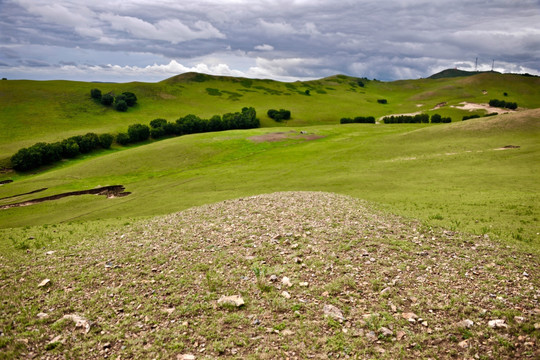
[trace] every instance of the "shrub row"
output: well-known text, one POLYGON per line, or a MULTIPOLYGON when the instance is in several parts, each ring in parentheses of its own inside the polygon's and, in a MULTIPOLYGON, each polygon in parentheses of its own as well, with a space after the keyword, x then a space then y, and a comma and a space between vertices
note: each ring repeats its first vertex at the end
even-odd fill
MULTIPOLYGON (((384 124, 409 123, 430 123, 430 118, 428 114, 418 114, 413 116, 411 115, 404 115, 392 116, 384 117, 384 124)), ((431 117, 431 123, 449 123, 452 121, 450 117, 443 117, 438 114, 433 114, 431 117)))
POLYGON ((241 112, 227 113, 222 116, 216 115, 208 120, 200 118, 194 115, 188 115, 179 119, 172 123, 164 119, 155 119, 150 122, 150 126, 142 124, 133 124, 128 127, 127 133, 120 133, 115 137, 110 134, 104 134, 98 135, 94 133, 71 137, 55 143, 37 143, 30 147, 21 149, 11 157, 11 162, 14 169, 20 171, 27 171, 65 159, 76 157, 80 154, 88 153, 99 148, 109 149, 115 139, 120 146, 148 140, 150 136, 155 139, 168 135, 176 136, 197 133, 219 131, 234 129, 242 129, 255 128, 260 126, 255 109, 251 107, 244 107, 241 112))
POLYGON ((365 117, 363 116, 358 116, 360 117, 350 118, 342 118, 340 121, 341 124, 354 123, 368 123, 375 124, 375 118, 372 116, 365 117))
POLYGON ((284 120, 289 120, 291 117, 291 113, 289 110, 281 109, 280 110, 270 109, 267 113, 268 116, 278 122, 280 122, 284 120))
POLYGON ((489 102, 489 105, 493 107, 506 108, 514 110, 517 109, 518 106, 516 102, 507 102, 503 100, 493 99, 492 98, 489 102))
POLYGON ((135 94, 131 92, 124 92, 120 95, 114 96, 113 93, 108 93, 103 95, 100 89, 95 88, 91 90, 90 94, 92 98, 98 101, 102 104, 106 106, 110 106, 114 104, 115 110, 123 112, 127 111, 128 107, 133 107, 137 102, 137 98, 135 94))
POLYGON ((65 159, 76 157, 80 154, 88 153, 98 148, 109 149, 115 137, 110 134, 104 134, 98 135, 94 133, 88 133, 85 135, 81 135, 68 138, 59 142, 51 143, 40 142, 35 144, 28 148, 21 149, 11 157, 11 162, 14 169, 20 171, 27 171, 65 159))
POLYGON ((493 113, 489 113, 485 115, 482 116, 477 114, 471 115, 467 115, 463 116, 462 121, 465 121, 471 119, 483 117, 486 117, 495 116, 499 114, 495 112, 493 113))

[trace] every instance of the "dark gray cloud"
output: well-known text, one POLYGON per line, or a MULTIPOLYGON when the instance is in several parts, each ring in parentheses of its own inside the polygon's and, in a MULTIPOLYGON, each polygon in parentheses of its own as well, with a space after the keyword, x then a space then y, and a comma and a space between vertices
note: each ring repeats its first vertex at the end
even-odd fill
POLYGON ((92 2, 77 0, 0 0, 0 62, 11 65, 1 70, 13 77, 65 78, 87 80, 113 79, 117 81, 143 80, 156 81, 183 71, 200 71, 218 74, 290 80, 321 77, 338 73, 388 80, 423 77, 445 68, 458 66, 471 70, 478 56, 481 70, 491 69, 493 59, 497 71, 540 73, 540 2, 529 0, 454 1, 450 2, 414 0, 389 1, 273 0, 252 1, 244 0, 201 0, 197 1, 143 0, 92 2), (42 71, 36 71, 35 64, 41 64, 42 71))

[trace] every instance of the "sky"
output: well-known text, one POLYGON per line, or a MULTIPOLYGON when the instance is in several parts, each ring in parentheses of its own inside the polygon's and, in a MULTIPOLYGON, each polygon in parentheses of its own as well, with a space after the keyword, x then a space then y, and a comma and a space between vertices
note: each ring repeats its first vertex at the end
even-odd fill
POLYGON ((540 0, 395 0, 358 1, 341 0, 159 0, 0 0, 0 76, 8 79, 105 81, 124 82, 135 81, 156 82, 181 73, 195 71, 209 74, 290 81, 314 79, 340 74, 387 81, 427 77, 448 67, 475 71, 477 58, 477 69, 540 75, 540 0))

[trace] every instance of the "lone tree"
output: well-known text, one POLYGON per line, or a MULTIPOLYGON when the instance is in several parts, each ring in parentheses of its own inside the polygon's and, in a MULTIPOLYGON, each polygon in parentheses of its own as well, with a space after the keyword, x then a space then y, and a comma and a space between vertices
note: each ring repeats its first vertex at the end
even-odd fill
POLYGON ((90 93, 92 98, 97 100, 101 100, 102 96, 101 90, 96 88, 94 89, 92 89, 90 93))

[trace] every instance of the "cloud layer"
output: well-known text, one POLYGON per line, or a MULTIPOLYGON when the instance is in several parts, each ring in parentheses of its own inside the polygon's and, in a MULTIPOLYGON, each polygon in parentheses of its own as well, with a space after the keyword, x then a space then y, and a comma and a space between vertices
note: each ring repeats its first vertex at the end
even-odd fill
POLYGON ((289 81, 322 77, 339 73, 385 80, 424 77, 446 68, 456 67, 474 71, 476 57, 479 62, 479 70, 490 70, 494 60, 494 70, 505 72, 527 72, 540 75, 540 2, 536 0, 455 1, 451 2, 416 0, 341 1, 319 0, 209 0, 187 1, 159 0, 111 0, 107 2, 91 2, 76 0, 0 0, 0 76, 9 78, 94 80, 105 81, 158 81, 181 72, 194 71, 223 75, 270 78, 289 81))

